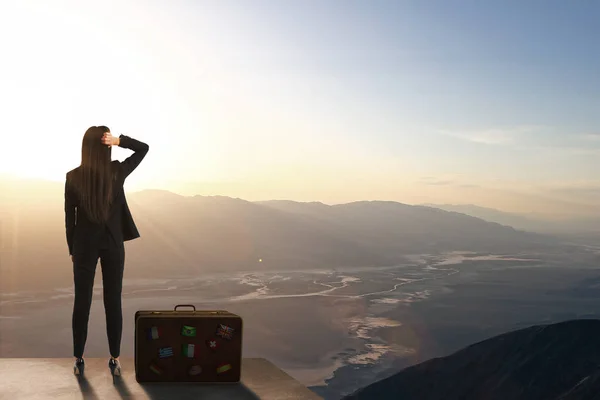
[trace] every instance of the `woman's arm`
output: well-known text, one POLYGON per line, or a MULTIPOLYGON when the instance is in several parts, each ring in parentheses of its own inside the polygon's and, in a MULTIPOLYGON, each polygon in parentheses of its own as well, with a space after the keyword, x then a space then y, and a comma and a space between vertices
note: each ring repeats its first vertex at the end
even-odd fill
POLYGON ((123 173, 123 177, 125 178, 134 171, 144 158, 149 151, 149 147, 147 144, 132 138, 125 135, 120 135, 118 138, 113 136, 113 144, 121 147, 129 149, 135 152, 121 163, 123 173))
POLYGON ((66 237, 70 256, 73 254, 73 236, 76 223, 76 204, 73 198, 73 194, 70 187, 69 176, 67 173, 65 184, 65 201, 64 205, 65 213, 65 217, 66 237))

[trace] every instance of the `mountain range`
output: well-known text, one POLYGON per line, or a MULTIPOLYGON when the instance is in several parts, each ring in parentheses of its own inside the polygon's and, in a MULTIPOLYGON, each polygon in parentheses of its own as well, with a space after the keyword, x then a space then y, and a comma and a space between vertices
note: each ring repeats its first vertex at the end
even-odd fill
POLYGON ((467 347, 449 356, 430 360, 407 368, 394 375, 366 387, 343 399, 348 400, 376 399, 429 400, 586 400, 600 399, 600 344, 597 339, 600 334, 600 319, 581 319, 546 325, 539 325, 503 334, 467 347))
POLYGON ((510 226, 517 229, 534 232, 553 234, 582 236, 596 235, 600 233, 600 217, 550 219, 545 216, 537 214, 521 214, 505 212, 490 208, 477 206, 472 204, 423 204, 426 206, 440 209, 448 211, 461 213, 483 219, 488 221, 510 226))
MULTIPOLYGON (((284 201, 251 202, 240 199, 218 196, 182 196, 162 189, 128 193, 129 204, 142 238, 128 243, 126 249, 128 277, 164 277, 214 272, 382 266, 403 262, 407 254, 437 253, 456 250, 482 252, 516 252, 538 246, 552 246, 556 241, 546 236, 521 231, 467 215, 424 206, 416 206, 386 201, 362 201, 338 205, 284 201)), ((71 282, 72 276, 65 237, 62 184, 32 181, 17 181, 10 184, 0 183, 3 195, 0 199, 0 257, 0 289, 34 287, 71 282)))

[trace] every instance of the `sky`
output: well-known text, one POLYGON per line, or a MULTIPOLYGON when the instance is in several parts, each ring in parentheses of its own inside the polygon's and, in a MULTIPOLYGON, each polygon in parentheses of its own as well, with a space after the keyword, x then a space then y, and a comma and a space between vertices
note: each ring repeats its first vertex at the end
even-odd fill
MULTIPOLYGON (((553 214, 600 214, 600 125, 600 2, 544 0, 316 1, 237 0, 57 1, 20 0, 0 2, 0 105, 4 138, 0 147, 0 175, 63 181, 66 172, 80 164, 81 136, 90 125, 108 125, 114 134, 126 134, 150 144, 148 156, 128 181, 127 190, 164 189, 182 194, 225 195, 251 200, 286 199, 334 204, 360 200, 392 200, 411 204, 426 203, 474 204, 512 212, 553 214)), ((112 155, 122 161, 130 151, 116 148, 112 155)))

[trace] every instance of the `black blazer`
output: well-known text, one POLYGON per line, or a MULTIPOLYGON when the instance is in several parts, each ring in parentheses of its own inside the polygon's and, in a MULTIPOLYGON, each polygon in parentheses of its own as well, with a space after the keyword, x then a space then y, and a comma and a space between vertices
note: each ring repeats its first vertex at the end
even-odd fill
POLYGON ((108 221, 101 225, 90 221, 82 207, 79 207, 79 197, 72 184, 73 173, 78 167, 66 174, 65 193, 65 219, 67 243, 70 255, 83 252, 91 246, 97 246, 107 227, 115 240, 119 243, 140 237, 139 233, 133 219, 126 200, 123 187, 126 178, 140 163, 146 155, 149 149, 149 145, 124 135, 120 135, 120 147, 131 149, 134 153, 122 162, 114 161, 111 164, 116 176, 113 188, 113 200, 108 221))

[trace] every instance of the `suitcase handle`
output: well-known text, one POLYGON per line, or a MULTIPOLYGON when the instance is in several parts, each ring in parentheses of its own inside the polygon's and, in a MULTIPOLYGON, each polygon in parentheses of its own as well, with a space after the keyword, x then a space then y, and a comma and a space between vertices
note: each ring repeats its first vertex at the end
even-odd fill
POLYGON ((177 305, 174 307, 174 311, 177 311, 177 308, 180 307, 191 307, 193 308, 193 312, 196 312, 195 306, 194 305, 182 304, 181 305, 177 305))

